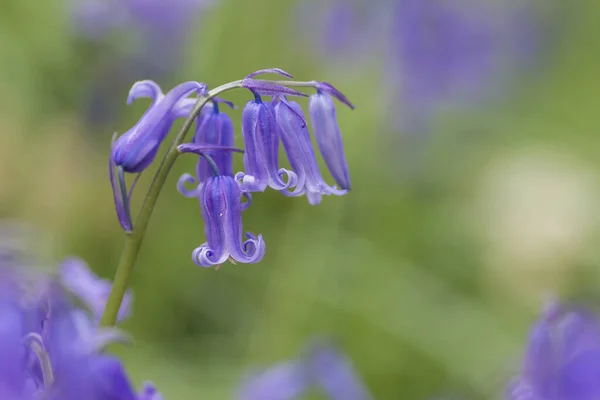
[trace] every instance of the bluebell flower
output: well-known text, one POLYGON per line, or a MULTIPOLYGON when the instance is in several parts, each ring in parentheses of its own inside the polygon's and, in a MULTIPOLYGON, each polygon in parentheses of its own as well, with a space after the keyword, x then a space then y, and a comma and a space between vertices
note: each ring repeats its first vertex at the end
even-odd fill
POLYGON ((187 116, 189 109, 182 106, 182 100, 194 92, 203 93, 206 89, 206 84, 191 81, 180 84, 164 95, 158 85, 152 81, 139 81, 134 84, 129 93, 127 103, 131 104, 135 99, 142 97, 148 97, 152 99, 152 103, 146 112, 132 128, 118 138, 112 147, 112 159, 115 165, 122 168, 125 172, 136 173, 143 171, 152 163, 160 146, 169 132, 174 122, 178 118, 187 116))
POLYGON ((297 176, 297 184, 293 191, 284 190, 281 193, 287 196, 299 196, 305 194, 310 204, 315 205, 321 202, 321 196, 334 194, 340 196, 346 194, 347 190, 340 190, 333 186, 327 185, 321 175, 307 126, 302 109, 296 102, 284 100, 278 102, 275 106, 276 119, 280 137, 293 170, 297 176))
MULTIPOLYGON (((95 320, 99 321, 107 302, 112 285, 110 281, 98 278, 89 268, 83 260, 75 257, 71 257, 63 261, 60 267, 59 275, 60 281, 64 287, 84 302, 92 314, 95 320)), ((133 295, 129 289, 125 295, 118 314, 117 320, 121 321, 127 318, 131 311, 131 304, 133 295)))
POLYGON ((242 133, 245 145, 244 160, 244 172, 238 172, 235 176, 235 180, 240 182, 241 191, 254 192, 262 192, 268 187, 278 190, 283 190, 295 186, 297 178, 295 173, 279 167, 278 163, 279 143, 274 107, 270 102, 263 102, 260 94, 255 94, 255 99, 248 102, 243 111, 242 118, 242 133))
POLYGON ((233 149, 207 145, 185 144, 178 147, 180 152, 190 152, 198 154, 207 160, 213 170, 213 175, 204 182, 198 193, 205 230, 206 242, 193 251, 192 258, 197 265, 204 267, 219 265, 230 259, 242 263, 257 263, 264 257, 265 245, 261 235, 255 236, 249 232, 245 232, 246 240, 242 241, 242 200, 243 194, 234 178, 230 176, 221 174, 217 165, 207 153, 206 149, 217 151, 229 151, 233 149))
MULTIPOLYGON (((220 112, 220 108, 218 102, 214 101, 210 107, 208 104, 197 118, 196 125, 196 131, 194 136, 193 143, 201 145, 206 144, 230 147, 234 147, 234 127, 230 117, 226 113, 220 112)), ((196 177, 189 174, 185 174, 180 177, 177 186, 179 192, 187 197, 197 197, 198 193, 204 182, 215 175, 212 167, 204 157, 199 157, 196 167, 196 177), (195 185, 192 190, 186 189, 185 184, 190 183, 195 185)), ((206 154, 208 154, 219 169, 220 174, 233 177, 233 160, 231 152, 225 151, 213 151, 207 150, 206 154)))
POLYGON ((535 323, 529 334, 528 344, 523 360, 521 374, 510 386, 507 394, 509 399, 572 400, 592 400, 600 397, 600 324, 596 316, 585 308, 569 305, 551 304, 539 321, 535 323))
POLYGON ((323 83, 317 88, 317 93, 310 96, 309 101, 309 112, 313 129, 320 152, 332 176, 336 182, 343 190, 350 190, 350 180, 349 173, 344 151, 343 142, 337 119, 335 105, 333 99, 334 96, 348 106, 353 107, 351 103, 338 91, 329 84, 323 83))
POLYGON ((151 98, 152 102, 149 108, 135 125, 117 139, 113 139, 109 161, 109 176, 118 218, 121 225, 126 232, 132 231, 133 227, 129 207, 131 190, 127 190, 124 173, 140 173, 144 170, 153 162, 160 147, 176 119, 188 116, 192 108, 192 103, 186 97, 195 92, 204 93, 207 85, 197 82, 187 82, 180 84, 164 95, 159 87, 155 82, 147 80, 136 82, 131 89, 126 103, 130 104, 134 100, 141 97, 151 98))

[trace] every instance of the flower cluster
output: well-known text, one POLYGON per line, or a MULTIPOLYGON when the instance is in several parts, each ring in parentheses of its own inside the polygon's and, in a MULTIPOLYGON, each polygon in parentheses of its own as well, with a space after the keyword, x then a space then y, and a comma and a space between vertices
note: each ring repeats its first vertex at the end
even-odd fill
MULTIPOLYGON (((110 282, 98 279, 80 259, 67 259, 62 263, 58 279, 38 273, 27 273, 17 254, 7 258, 4 250, 0 266, 0 398, 15 400, 47 399, 52 400, 77 400, 81 399, 100 400, 118 399, 129 400, 160 400, 161 396, 149 382, 139 394, 134 390, 119 360, 102 352, 109 343, 130 341, 125 335, 115 328, 99 328, 97 322, 105 304, 106 295, 110 288, 110 282), (70 290, 89 306, 89 311, 75 307, 64 287, 70 290)), ((121 308, 120 318, 128 316, 131 293, 121 308)))
POLYGON ((289 74, 279 69, 267 69, 255 72, 233 86, 249 89, 253 97, 242 110, 242 135, 244 142, 243 161, 244 171, 234 173, 232 153, 242 151, 234 147, 234 127, 230 116, 224 112, 222 104, 234 106, 208 90, 206 85, 198 82, 184 82, 165 94, 154 81, 141 81, 134 84, 128 98, 128 103, 140 97, 150 97, 153 104, 133 127, 113 142, 109 165, 110 175, 118 216, 122 226, 128 232, 133 230, 129 207, 130 192, 125 183, 125 173, 140 173, 150 166, 176 119, 187 118, 183 133, 195 122, 195 134, 191 143, 173 142, 179 153, 193 153, 199 156, 195 176, 186 173, 179 180, 177 187, 184 196, 198 198, 205 225, 206 242, 193 251, 193 262, 204 267, 219 265, 229 260, 245 263, 257 263, 265 255, 265 243, 262 236, 242 231, 242 211, 250 206, 252 193, 273 189, 289 197, 306 196, 310 204, 319 204, 323 195, 344 195, 350 188, 350 179, 334 102, 334 98, 353 108, 347 98, 330 84, 322 82, 268 81, 254 78, 259 74, 274 73, 290 78, 289 74), (339 188, 326 183, 321 175, 304 113, 300 105, 287 97, 306 95, 287 86, 304 86, 313 88, 317 91, 309 97, 308 111, 319 151, 339 188), (291 171, 279 166, 280 143, 282 143, 291 165, 291 171), (193 93, 200 96, 196 99, 188 97, 193 93), (185 184, 194 184, 191 190, 185 184))
POLYGON ((589 400, 598 398, 600 391, 600 323, 594 314, 586 308, 569 305, 551 304, 546 310, 540 321, 534 325, 530 333, 528 347, 525 353, 520 376, 510 386, 506 397, 512 400, 530 399, 547 400, 571 399, 576 400, 589 400))
POLYGON ((370 400, 372 397, 356 373, 350 360, 329 343, 322 342, 311 345, 302 357, 292 361, 284 362, 254 373, 245 379, 238 391, 237 400, 294 400, 307 393, 316 390, 327 396, 331 400, 370 400))

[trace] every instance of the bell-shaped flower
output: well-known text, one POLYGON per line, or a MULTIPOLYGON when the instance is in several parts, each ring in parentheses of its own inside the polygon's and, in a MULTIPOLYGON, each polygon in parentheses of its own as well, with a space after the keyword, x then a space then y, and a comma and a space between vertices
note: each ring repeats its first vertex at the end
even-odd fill
POLYGON ((112 147, 112 159, 115 165, 122 168, 125 172, 134 173, 140 172, 147 168, 153 161, 161 145, 176 119, 185 115, 187 108, 183 106, 185 98, 194 92, 203 93, 206 89, 206 84, 191 81, 180 84, 164 95, 158 85, 152 81, 139 81, 134 84, 130 91, 128 99, 128 105, 135 99, 142 97, 148 97, 152 99, 152 103, 149 108, 136 124, 128 131, 118 138, 112 147))
POLYGON ((241 217, 242 207, 242 194, 235 180, 228 176, 221 175, 213 177, 206 181, 199 193, 202 214, 205 224, 206 243, 194 250, 192 258, 199 266, 208 267, 221 264, 230 258, 241 263, 255 263, 261 261, 264 256, 266 247, 261 235, 255 236, 248 232, 244 233, 248 239, 242 242, 242 221, 241 217))
MULTIPOLYGON (((227 147, 234 147, 234 128, 231 118, 227 114, 220 111, 218 102, 214 101, 211 107, 207 105, 197 119, 195 137, 194 135, 193 143, 200 145, 206 144, 227 147)), ((179 192, 187 197, 196 197, 204 182, 215 175, 213 170, 207 159, 203 157, 199 157, 196 167, 196 178, 190 174, 185 174, 180 177, 177 186, 179 192), (187 183, 195 185, 192 190, 187 189, 184 185, 187 183)), ((220 171, 220 174, 233 177, 233 158, 231 152, 227 151, 211 151, 207 149, 206 154, 210 156, 220 171)))
POLYGON ((342 138, 336 115, 336 108, 333 100, 333 96, 352 108, 352 106, 342 94, 330 85, 325 83, 320 83, 317 87, 317 93, 309 97, 309 112, 313 129, 320 152, 332 176, 336 182, 343 190, 350 190, 350 180, 347 162, 345 156, 342 138))
POLYGON ((541 320, 536 323, 530 332, 528 346, 524 357, 521 374, 510 387, 507 394, 509 399, 532 399, 555 400, 567 399, 580 400, 592 400, 600 397, 600 323, 593 313, 583 308, 552 304, 546 311, 541 320))
MULTIPOLYGON (((84 261, 78 258, 72 257, 63 261, 59 273, 59 277, 62 284, 65 288, 79 298, 90 310, 95 320, 99 320, 104 310, 111 290, 112 284, 109 280, 99 278, 92 272, 84 261)), ((119 310, 117 320, 121 321, 127 318, 131 312, 132 294, 129 289, 125 295, 119 310)))
POLYGON ((255 94, 255 100, 249 101, 243 110, 242 119, 242 134, 244 139, 245 149, 243 160, 245 171, 235 174, 235 180, 239 182, 241 190, 245 192, 262 192, 268 187, 278 190, 284 190, 295 186, 297 178, 295 173, 278 166, 279 141, 274 108, 270 102, 263 102, 259 94, 255 94), (282 179, 286 176, 287 180, 282 179))
POLYGON ((240 151, 236 149, 208 145, 184 144, 177 147, 181 153, 188 152, 197 154, 205 158, 213 170, 213 176, 205 181, 198 193, 198 197, 204 222, 206 242, 193 251, 192 258, 197 265, 204 267, 219 265, 230 259, 242 263, 257 263, 264 257, 265 245, 261 235, 255 236, 249 232, 245 233, 247 239, 242 241, 242 211, 244 207, 241 200, 243 195, 237 183, 233 177, 221 174, 217 165, 207 153, 207 149, 211 151, 240 151))
POLYGON ((284 190, 280 192, 287 196, 299 196, 305 194, 310 204, 315 205, 320 203, 322 195, 336 195, 340 196, 346 194, 348 190, 340 190, 333 186, 327 185, 321 175, 313 148, 309 131, 300 105, 293 101, 281 100, 275 106, 276 119, 280 137, 293 170, 297 176, 297 184, 293 191, 284 190))

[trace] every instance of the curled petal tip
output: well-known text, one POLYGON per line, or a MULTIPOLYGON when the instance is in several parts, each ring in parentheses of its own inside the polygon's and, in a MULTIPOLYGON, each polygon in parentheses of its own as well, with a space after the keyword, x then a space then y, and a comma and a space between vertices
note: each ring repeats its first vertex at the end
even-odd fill
POLYGON ((155 82, 151 80, 142 80, 134 83, 129 92, 127 100, 127 104, 129 105, 135 100, 142 97, 151 98, 153 102, 163 96, 162 90, 159 85, 155 82))
POLYGON ((200 186, 197 182, 196 178, 190 174, 187 173, 182 175, 179 179, 177 183, 177 189, 179 193, 188 198, 192 198, 197 196, 200 186), (194 185, 192 189, 188 189, 185 185, 194 185))
POLYGON ((259 75, 272 73, 292 79, 293 77, 292 75, 283 70, 279 68, 268 68, 266 69, 262 69, 254 72, 250 74, 246 77, 246 79, 250 79, 254 77, 259 75))
POLYGON ((355 106, 351 103, 347 97, 331 84, 327 82, 317 82, 315 86, 318 92, 322 92, 327 94, 335 98, 352 109, 355 109, 355 106))

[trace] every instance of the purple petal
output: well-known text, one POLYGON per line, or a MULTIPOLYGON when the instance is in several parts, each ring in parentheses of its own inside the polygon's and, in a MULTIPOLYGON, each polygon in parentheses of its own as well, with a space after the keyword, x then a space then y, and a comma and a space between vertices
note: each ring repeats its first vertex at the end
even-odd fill
POLYGON ((249 78, 245 78, 242 82, 242 87, 246 88, 259 95, 270 96, 278 96, 287 95, 307 97, 307 95, 303 93, 293 89, 268 81, 256 80, 249 78))
POLYGON ((209 144, 189 143, 185 143, 178 146, 178 151, 181 153, 192 153, 200 155, 213 151, 223 151, 243 153, 245 151, 238 148, 209 144))
POLYGON ((345 156, 343 142, 339 126, 337 120, 335 104, 331 96, 325 93, 318 93, 309 97, 309 110, 312 125, 320 152, 331 174, 336 182, 342 189, 349 190, 351 186, 347 162, 345 156))
POLYGON ((322 388, 328 395, 331 400, 364 400, 373 399, 357 374, 350 359, 339 352, 329 344, 322 344, 313 347, 309 357, 309 361, 314 378, 322 388))
POLYGON ((177 183, 177 189, 184 197, 191 198, 196 197, 200 188, 195 177, 187 173, 182 175, 179 179, 177 183), (187 189, 186 186, 188 184, 193 185, 193 189, 187 189))
MULTIPOLYGON (((91 311, 95 319, 99 320, 105 308, 112 285, 108 280, 98 278, 88 267, 83 260, 72 257, 63 261, 59 273, 61 283, 72 293, 81 299, 91 311)), ((120 321, 128 317, 130 311, 132 299, 131 291, 127 291, 119 310, 118 319, 120 321)))
POLYGON ((237 400, 294 400, 299 398, 308 388, 309 384, 305 370, 301 364, 292 362, 277 365, 265 370, 255 373, 244 380, 238 392, 237 400))
POLYGON ((316 87, 317 91, 329 94, 329 95, 334 97, 341 102, 349 107, 349 108, 354 109, 355 107, 349 100, 348 98, 332 85, 326 82, 317 82, 316 87))
POLYGON ((127 100, 127 104, 129 105, 135 100, 142 97, 148 98, 152 98, 152 104, 151 106, 164 97, 164 96, 160 87, 158 84, 151 80, 146 80, 142 81, 139 81, 134 84, 130 90, 127 100))
POLYGON ((246 235, 250 238, 242 243, 242 209, 241 200, 242 194, 234 179, 229 176, 217 176, 208 180, 203 186, 199 195, 203 219, 205 223, 205 229, 206 243, 197 248, 193 251, 192 258, 195 263, 203 267, 208 267, 221 264, 230 258, 241 263, 256 263, 263 258, 265 251, 265 244, 261 236, 246 235))
POLYGON ((270 74, 276 74, 292 79, 293 77, 292 75, 283 70, 279 68, 270 68, 266 69, 262 69, 254 72, 250 74, 246 77, 247 79, 252 78, 259 75, 272 73, 270 74))
MULTIPOLYGON (((109 176, 113 194, 113 198, 119 222, 125 232, 131 232, 133 229, 132 225, 131 216, 127 213, 121 193, 117 180, 116 171, 116 166, 114 162, 111 154, 109 158, 109 164, 108 162, 109 172, 109 176)), ((113 146, 117 136, 116 132, 113 136, 112 144, 113 146)))

